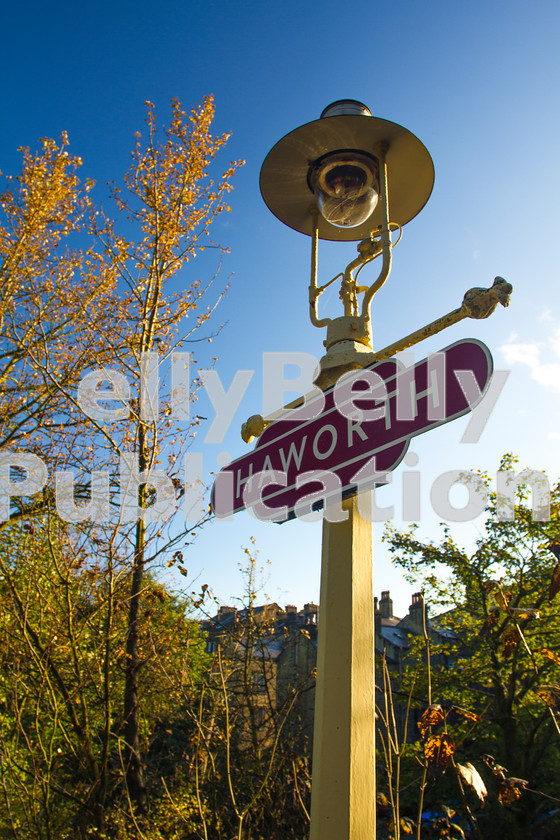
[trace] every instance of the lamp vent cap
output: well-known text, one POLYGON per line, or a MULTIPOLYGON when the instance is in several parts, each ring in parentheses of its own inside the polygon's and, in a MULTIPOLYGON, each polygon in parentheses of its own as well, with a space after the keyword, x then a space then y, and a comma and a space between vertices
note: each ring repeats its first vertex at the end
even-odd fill
POLYGON ((320 119, 328 117, 346 115, 372 116, 372 113, 368 107, 359 101, 351 99, 341 99, 330 104, 321 112, 320 119))

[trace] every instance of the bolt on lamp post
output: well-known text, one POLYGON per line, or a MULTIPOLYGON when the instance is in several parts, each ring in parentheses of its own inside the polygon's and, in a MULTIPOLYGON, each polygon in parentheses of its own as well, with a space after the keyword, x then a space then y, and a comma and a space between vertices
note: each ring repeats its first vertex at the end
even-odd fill
MULTIPOLYGON (((427 149, 410 131, 394 123, 373 117, 366 106, 354 100, 340 100, 328 106, 319 119, 299 127, 280 140, 268 154, 261 169, 260 184, 265 204, 284 224, 312 237, 311 276, 309 291, 310 319, 315 327, 327 327, 326 351, 315 383, 323 389, 335 383, 342 374, 373 362, 370 308, 373 297, 387 279, 391 266, 391 229, 400 228, 418 214, 430 196, 434 179, 433 163, 427 149), (317 284, 318 240, 359 241, 358 255, 343 272, 322 287, 317 284), (342 316, 332 319, 318 317, 317 302, 325 288, 341 276, 342 316), (358 286, 357 277, 363 265, 381 256, 380 274, 370 286, 358 286)), ((361 516, 355 496, 343 502, 349 518, 341 522, 323 522, 319 642, 313 756, 313 772, 310 840, 372 840, 375 836, 375 702, 372 523, 361 516)), ((244 430, 245 440, 261 433, 265 418, 251 418, 257 425, 244 430)))

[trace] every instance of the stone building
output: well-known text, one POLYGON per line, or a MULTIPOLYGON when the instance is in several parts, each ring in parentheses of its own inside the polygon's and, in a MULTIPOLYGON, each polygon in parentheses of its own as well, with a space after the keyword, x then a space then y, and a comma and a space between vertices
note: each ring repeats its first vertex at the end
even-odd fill
MULTIPOLYGON (((253 663, 255 691, 266 694, 266 703, 273 702, 277 710, 287 713, 286 728, 311 751, 314 715, 317 654, 317 633, 320 616, 318 604, 306 603, 301 611, 294 604, 281 607, 276 603, 272 603, 238 611, 235 607, 221 607, 217 615, 203 625, 207 635, 207 651, 214 652, 218 645, 228 649, 231 656, 236 645, 236 656, 247 655, 250 645, 253 663)), ((451 634, 437 620, 428 618, 428 610, 421 593, 414 594, 407 614, 402 618, 395 616, 389 590, 384 590, 379 599, 375 598, 375 643, 378 668, 377 682, 378 690, 382 690, 383 682, 381 663, 384 657, 390 674, 398 673, 407 664, 412 638, 422 636, 425 630, 432 642, 441 642, 451 634)), ((395 699, 395 715, 400 733, 404 732, 406 704, 395 699)), ((414 721, 422 711, 413 708, 408 722, 409 732, 415 732, 414 721)))
POLYGON ((237 663, 241 679, 228 678, 232 687, 232 703, 237 706, 244 704, 251 707, 251 715, 263 727, 265 741, 267 727, 271 736, 280 720, 285 731, 289 729, 293 740, 311 740, 313 717, 315 674, 317 655, 317 635, 318 605, 311 603, 305 604, 302 611, 292 604, 282 608, 276 602, 244 609, 222 606, 214 617, 203 623, 202 628, 207 637, 206 652, 214 653, 220 648, 230 676, 235 670, 233 663, 237 663))

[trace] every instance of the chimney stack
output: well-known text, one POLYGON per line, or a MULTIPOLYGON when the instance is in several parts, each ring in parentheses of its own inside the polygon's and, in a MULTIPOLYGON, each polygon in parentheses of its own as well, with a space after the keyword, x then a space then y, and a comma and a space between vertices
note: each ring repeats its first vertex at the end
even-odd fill
POLYGON ((424 621, 423 610, 426 622, 426 627, 428 626, 427 607, 425 603, 423 593, 421 592, 413 593, 412 602, 409 608, 410 627, 419 633, 423 633, 423 627, 424 621))
POLYGON ((393 618, 393 602, 390 596, 390 591, 386 590, 381 592, 381 598, 379 604, 380 613, 382 618, 389 619, 393 618))

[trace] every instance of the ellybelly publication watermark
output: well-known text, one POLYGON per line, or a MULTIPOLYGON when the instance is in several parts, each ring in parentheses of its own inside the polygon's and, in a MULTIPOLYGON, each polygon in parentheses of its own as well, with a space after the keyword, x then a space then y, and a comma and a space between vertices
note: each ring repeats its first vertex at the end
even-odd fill
MULTIPOLYGON (((296 443, 278 444, 280 469, 265 461, 265 468, 246 475, 231 473, 215 482, 213 505, 216 516, 226 521, 232 518, 233 494, 241 495, 244 508, 259 520, 280 522, 293 517, 309 522, 323 516, 334 523, 349 517, 343 503, 343 487, 339 476, 330 469, 300 469, 307 449, 317 462, 326 461, 341 440, 350 449, 366 437, 365 426, 375 420, 387 429, 393 422, 414 420, 421 398, 432 426, 442 422, 450 379, 446 376, 444 353, 428 355, 424 390, 415 393, 410 352, 391 361, 396 365, 394 374, 387 379, 371 368, 343 374, 331 392, 338 419, 313 428, 296 443), (290 480, 301 494, 291 510, 270 503, 290 480)), ((120 452, 117 477, 105 469, 91 470, 88 501, 76 503, 74 470, 54 470, 55 507, 62 520, 72 523, 84 522, 113 523, 116 508, 119 522, 134 522, 142 518, 147 524, 166 521, 177 512, 177 482, 160 469, 139 470, 136 455, 120 452), (138 505, 140 485, 151 486, 150 503, 145 508, 138 505), (119 487, 118 505, 111 505, 110 487, 117 482, 119 487)), ((299 423, 309 422, 322 415, 326 395, 316 388, 305 396, 297 409, 277 409, 287 392, 304 391, 318 362, 310 353, 263 353, 263 416, 271 422, 297 417, 299 423), (297 366, 301 374, 296 378, 285 378, 286 369, 297 366)), ((488 486, 479 474, 463 470, 446 470, 433 481, 430 492, 430 503, 436 515, 449 522, 472 521, 484 511, 488 500, 488 486), (467 488, 467 503, 458 508, 451 503, 451 491, 457 484, 467 488)), ((87 417, 99 423, 115 423, 129 419, 132 389, 128 379, 121 371, 105 368, 88 372, 77 385, 76 402, 87 417)), ((10 519, 14 501, 40 493, 50 480, 45 460, 31 452, 3 450, 0 454, 0 522, 10 519)), ((238 370, 226 390, 216 370, 198 370, 198 376, 215 413, 203 442, 206 446, 222 443, 255 371, 238 370)), ((531 487, 533 520, 550 520, 550 484, 544 472, 499 470, 496 475, 496 513, 500 520, 513 520, 518 486, 531 487)), ((508 377, 508 371, 494 371, 484 393, 471 370, 454 369, 452 375, 472 413, 461 441, 475 443, 482 433, 508 377)), ((375 488, 391 482, 391 471, 376 470, 376 454, 351 478, 361 514, 371 521, 388 521, 394 517, 394 506, 378 507, 375 488)), ((170 365, 171 385, 164 399, 173 422, 185 428, 190 416, 190 353, 172 353, 170 365)), ((203 452, 185 453, 181 504, 186 522, 198 522, 206 513, 203 452)), ((140 421, 156 424, 160 413, 160 354, 151 351, 141 356, 139 398, 140 421)), ((403 519, 417 522, 420 509, 418 470, 403 471, 403 519)), ((403 448, 403 464, 410 468, 417 466, 417 456, 403 448)), ((226 467, 231 459, 225 452, 215 458, 220 467, 226 467)))

